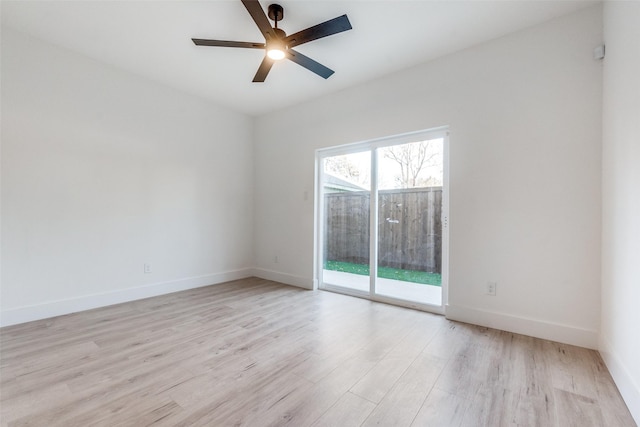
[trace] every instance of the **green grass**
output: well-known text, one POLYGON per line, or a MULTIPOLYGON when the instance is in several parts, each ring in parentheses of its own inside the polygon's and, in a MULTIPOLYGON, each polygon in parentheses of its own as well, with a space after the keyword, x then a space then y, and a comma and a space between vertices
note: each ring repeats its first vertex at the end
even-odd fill
MULTIPOLYGON (((409 270, 397 269, 386 267, 378 267, 378 277, 415 283, 437 286, 441 286, 441 274, 409 270)), ((325 261, 324 269, 369 276, 369 265, 348 263, 337 261, 325 261)))

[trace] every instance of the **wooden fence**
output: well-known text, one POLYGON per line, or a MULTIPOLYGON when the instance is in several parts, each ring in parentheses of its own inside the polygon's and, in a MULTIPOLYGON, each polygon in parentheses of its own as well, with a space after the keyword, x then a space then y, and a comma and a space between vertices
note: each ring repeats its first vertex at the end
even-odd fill
MULTIPOLYGON (((422 188, 379 191, 378 231, 379 235, 378 255, 379 259, 378 265, 395 268, 441 273, 442 251, 442 226, 441 222, 442 204, 442 187, 422 188)), ((356 192, 330 193, 325 195, 325 218, 324 255, 326 260, 365 264, 369 264, 369 220, 370 196, 368 191, 356 192)))

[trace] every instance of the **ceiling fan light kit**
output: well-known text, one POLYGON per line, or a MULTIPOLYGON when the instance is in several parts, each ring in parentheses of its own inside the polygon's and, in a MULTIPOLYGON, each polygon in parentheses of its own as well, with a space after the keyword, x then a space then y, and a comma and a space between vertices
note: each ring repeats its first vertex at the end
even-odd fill
POLYGON ((275 60, 279 60, 284 59, 286 55, 285 52, 285 48, 283 47, 277 46, 267 47, 267 55, 270 59, 275 60))
POLYGON ((253 82, 264 82, 274 62, 286 58, 326 79, 332 75, 334 71, 291 48, 315 40, 352 29, 346 14, 300 31, 288 36, 282 29, 278 28, 278 22, 284 18, 284 8, 276 3, 268 6, 268 17, 276 23, 273 28, 269 22, 265 13, 258 0, 241 0, 247 10, 265 38, 265 43, 244 42, 219 40, 201 39, 191 38, 195 45, 202 46, 208 46, 265 49, 265 56, 254 77, 253 82))
POLYGON ((278 37, 274 39, 267 40, 266 45, 267 56, 274 60, 280 60, 285 58, 286 54, 287 47, 283 40, 287 36, 281 29, 275 28, 273 29, 278 37))

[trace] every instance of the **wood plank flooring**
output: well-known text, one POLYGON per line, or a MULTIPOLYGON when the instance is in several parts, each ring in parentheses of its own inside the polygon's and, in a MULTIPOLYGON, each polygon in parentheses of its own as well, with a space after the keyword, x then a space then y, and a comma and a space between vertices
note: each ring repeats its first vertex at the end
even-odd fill
POLYGON ((0 425, 5 426, 317 426, 559 426, 636 426, 598 353, 590 350, 451 321, 440 316, 321 291, 306 291, 260 279, 252 278, 0 329, 0 425))

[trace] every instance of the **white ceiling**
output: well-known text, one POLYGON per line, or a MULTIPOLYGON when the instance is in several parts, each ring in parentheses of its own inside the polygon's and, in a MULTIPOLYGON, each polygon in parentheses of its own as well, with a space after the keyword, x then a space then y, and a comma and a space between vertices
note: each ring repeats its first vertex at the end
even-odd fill
POLYGON ((2 0, 2 25, 34 36, 120 68, 205 98, 244 113, 258 115, 288 106, 392 73, 594 4, 590 1, 501 0, 445 1, 368 1, 262 0, 263 8, 276 1, 284 7, 285 17, 278 25, 289 34, 346 13, 352 24, 353 30, 298 46, 298 51, 336 71, 327 81, 287 60, 275 64, 265 83, 251 83, 264 54, 262 50, 194 46, 190 37, 263 42, 263 37, 240 0, 107 1, 97 0, 69 1, 2 0))

